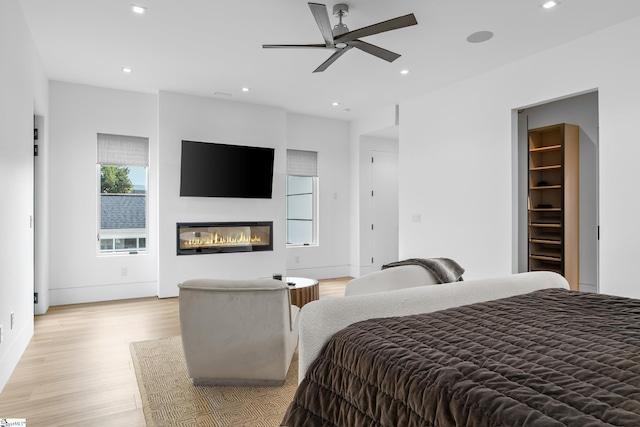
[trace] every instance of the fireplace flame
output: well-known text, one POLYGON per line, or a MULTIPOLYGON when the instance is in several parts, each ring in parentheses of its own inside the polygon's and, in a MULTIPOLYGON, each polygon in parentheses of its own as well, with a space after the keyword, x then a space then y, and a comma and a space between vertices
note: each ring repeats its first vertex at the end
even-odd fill
POLYGON ((186 241, 182 241, 186 247, 195 246, 210 246, 227 245, 257 243, 261 243, 262 241, 261 237, 256 235, 252 236, 248 235, 241 231, 238 235, 232 236, 221 235, 217 232, 212 234, 208 233, 201 233, 209 235, 206 237, 202 236, 198 237, 194 237, 186 241))
POLYGON ((244 222, 234 223, 209 223, 177 224, 178 244, 177 255, 216 253, 241 252, 273 250, 271 235, 272 231, 272 223, 244 222))

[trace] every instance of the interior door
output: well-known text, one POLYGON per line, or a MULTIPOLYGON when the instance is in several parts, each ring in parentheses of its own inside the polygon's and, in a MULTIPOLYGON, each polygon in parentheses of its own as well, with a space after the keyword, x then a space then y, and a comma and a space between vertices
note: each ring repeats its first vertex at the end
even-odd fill
POLYGON ((398 154, 394 152, 378 151, 372 151, 372 181, 371 211, 372 225, 371 229, 372 255, 372 271, 378 270, 384 264, 398 260, 399 247, 398 242, 399 238, 398 223, 398 154))

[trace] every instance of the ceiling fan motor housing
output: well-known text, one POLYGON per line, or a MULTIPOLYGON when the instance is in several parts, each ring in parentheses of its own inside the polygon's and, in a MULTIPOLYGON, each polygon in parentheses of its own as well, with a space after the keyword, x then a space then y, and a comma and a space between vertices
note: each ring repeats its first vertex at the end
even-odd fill
MULTIPOLYGON (((349 32, 349 28, 344 24, 342 22, 342 18, 348 15, 349 7, 347 4, 340 3, 333 6, 333 15, 339 18, 339 23, 333 27, 332 34, 334 38, 339 36, 345 33, 349 32)), ((347 46, 343 44, 345 46, 336 46, 340 48, 347 46)))
POLYGON ((340 4, 335 4, 333 7, 333 15, 337 17, 343 17, 348 15, 349 11, 349 7, 348 5, 343 3, 338 3, 340 4))

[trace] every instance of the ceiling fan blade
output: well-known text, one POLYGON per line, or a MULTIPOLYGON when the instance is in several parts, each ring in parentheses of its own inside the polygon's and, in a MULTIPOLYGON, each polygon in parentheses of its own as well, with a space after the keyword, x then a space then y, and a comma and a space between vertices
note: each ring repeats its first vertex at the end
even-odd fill
POLYGON ((302 45, 294 44, 263 44, 262 47, 265 48, 319 48, 328 49, 326 48, 328 47, 323 44, 300 44, 302 45))
POLYGON ((315 20, 325 41, 325 47, 334 47, 334 41, 332 31, 332 27, 329 18, 329 16, 326 5, 322 4, 314 3, 309 2, 308 4, 315 20))
POLYGON ((417 25, 417 21, 413 13, 407 15, 395 18, 375 24, 355 30, 342 34, 334 39, 334 43, 352 41, 359 38, 397 29, 403 28, 408 26, 417 25))
POLYGON ((325 61, 317 68, 313 71, 315 73, 324 71, 332 64, 341 56, 349 50, 351 49, 351 45, 341 49, 339 49, 334 53, 325 61))
POLYGON ((355 40, 346 42, 348 46, 352 46, 365 52, 371 54, 388 62, 392 62, 400 57, 401 55, 366 42, 359 40, 355 40))

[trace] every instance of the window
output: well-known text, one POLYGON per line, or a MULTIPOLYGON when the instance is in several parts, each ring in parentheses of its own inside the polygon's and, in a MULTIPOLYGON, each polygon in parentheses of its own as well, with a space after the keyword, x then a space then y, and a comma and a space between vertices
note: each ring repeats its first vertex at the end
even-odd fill
POLYGON ((148 138, 103 134, 98 134, 97 172, 98 176, 98 192, 100 211, 98 222, 98 253, 137 253, 146 251, 147 229, 147 196, 148 160, 148 138))
POLYGON ((286 240, 288 245, 308 245, 317 244, 317 152, 294 150, 287 150, 286 208, 286 240))

